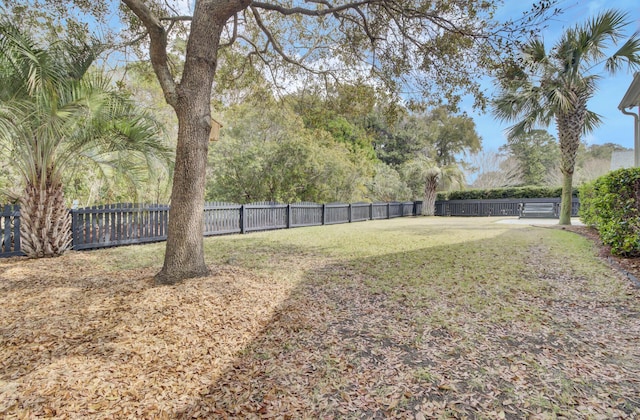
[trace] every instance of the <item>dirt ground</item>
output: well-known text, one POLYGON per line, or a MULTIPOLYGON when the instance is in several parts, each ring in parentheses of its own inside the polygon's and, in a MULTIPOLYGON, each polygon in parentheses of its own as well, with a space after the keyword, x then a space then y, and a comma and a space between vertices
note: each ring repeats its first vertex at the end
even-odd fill
MULTIPOLYGON (((563 418, 640 418, 640 288, 602 262, 607 252, 586 228, 570 227, 598 244, 597 256, 587 242, 562 229, 499 225, 486 221, 416 218, 208 239, 205 246, 212 275, 168 287, 154 287, 152 277, 160 267, 162 244, 87 252, 71 252, 57 259, 29 260, 18 258, 0 260, 0 418, 139 418, 290 419, 563 418)), ((638 261, 613 259, 638 278, 638 261)))

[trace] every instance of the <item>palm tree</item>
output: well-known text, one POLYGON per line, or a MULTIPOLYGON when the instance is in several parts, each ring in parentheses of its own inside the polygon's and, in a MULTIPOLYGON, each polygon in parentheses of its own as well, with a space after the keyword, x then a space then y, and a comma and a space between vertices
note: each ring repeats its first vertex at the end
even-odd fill
POLYGON ((21 178, 23 193, 20 198, 21 216, 22 249, 29 257, 58 256, 68 249, 71 243, 70 219, 63 192, 64 174, 78 165, 90 162, 101 171, 108 167, 120 169, 133 176, 156 161, 166 160, 169 152, 162 142, 158 125, 147 115, 135 109, 134 104, 121 94, 101 72, 91 71, 93 63, 102 50, 98 45, 77 45, 64 41, 54 41, 45 48, 38 47, 33 39, 8 22, 0 22, 0 124, 0 149, 11 161, 21 178))
POLYGON ((581 135, 591 131, 601 122, 599 116, 587 109, 587 102, 596 92, 597 83, 600 79, 598 72, 604 70, 611 74, 618 71, 625 65, 632 69, 640 66, 640 33, 636 32, 629 38, 612 55, 607 56, 608 48, 617 46, 624 38, 624 29, 630 22, 626 13, 610 9, 582 25, 568 29, 548 52, 542 40, 534 38, 523 47, 522 61, 509 67, 499 79, 502 87, 493 103, 493 113, 499 120, 517 122, 508 131, 509 137, 530 131, 538 126, 547 127, 554 121, 558 131, 561 154, 561 170, 563 177, 563 186, 560 221, 560 225, 569 225, 571 221, 571 199, 574 168, 581 135))
POLYGON ((435 203, 437 195, 437 191, 450 189, 463 186, 465 181, 463 173, 457 164, 439 165, 437 161, 424 155, 420 155, 404 164, 402 170, 404 176, 412 190, 416 190, 421 189, 424 195, 422 210, 422 215, 431 216, 435 215, 435 203))

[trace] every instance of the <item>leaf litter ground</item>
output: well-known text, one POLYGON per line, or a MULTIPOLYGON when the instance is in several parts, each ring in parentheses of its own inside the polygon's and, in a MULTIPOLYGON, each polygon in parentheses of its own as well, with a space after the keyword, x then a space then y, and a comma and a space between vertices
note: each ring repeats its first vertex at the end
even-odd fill
POLYGON ((161 265, 163 244, 157 244, 69 254, 57 259, 38 260, 0 259, 0 417, 13 418, 499 418, 634 418, 640 415, 640 292, 620 273, 607 264, 592 241, 568 231, 495 223, 494 219, 411 218, 206 239, 205 246, 212 275, 170 287, 153 287, 151 278, 161 265))

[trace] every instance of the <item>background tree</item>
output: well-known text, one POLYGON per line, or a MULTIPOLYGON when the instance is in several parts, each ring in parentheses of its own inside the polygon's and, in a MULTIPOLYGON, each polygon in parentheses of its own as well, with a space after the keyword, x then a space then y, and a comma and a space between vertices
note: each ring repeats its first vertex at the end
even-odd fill
POLYGON ((576 181, 577 185, 594 180, 612 170, 612 157, 614 152, 633 152, 633 149, 627 148, 617 144, 608 142, 610 143, 585 145, 579 149, 578 153, 577 162, 578 168, 576 181))
POLYGON ((62 254, 71 244, 70 219, 63 192, 64 176, 79 165, 91 163, 99 172, 109 168, 116 168, 134 180, 137 175, 149 168, 151 161, 168 158, 168 151, 161 141, 159 126, 145 114, 136 110, 132 102, 118 92, 100 72, 91 70, 91 65, 102 49, 97 45, 75 44, 67 40, 53 41, 44 49, 37 46, 35 41, 4 20, 0 25, 0 141, 0 149, 11 162, 22 180, 21 207, 22 251, 31 257, 53 256, 62 254))
MULTIPOLYGON (((475 94, 478 105, 482 105, 484 97, 479 87, 478 76, 494 66, 496 55, 511 50, 503 44, 531 28, 527 25, 540 18, 553 2, 545 1, 533 11, 529 20, 503 23, 492 20, 496 5, 490 1, 455 1, 442 0, 426 3, 417 0, 314 2, 308 4, 289 4, 273 1, 228 0, 201 0, 194 2, 192 13, 186 13, 166 1, 122 0, 124 15, 132 40, 148 36, 149 56, 167 101, 176 112, 179 127, 164 268, 156 277, 156 283, 168 283, 208 274, 208 269, 204 262, 202 227, 208 141, 211 124, 210 109, 212 87, 218 67, 221 49, 231 47, 245 58, 237 66, 242 69, 253 66, 262 68, 274 87, 288 87, 300 69, 326 80, 329 76, 346 80, 361 70, 363 77, 375 80, 396 98, 404 88, 424 93, 427 101, 456 103, 464 93, 475 94), (183 66, 176 73, 169 60, 167 45, 174 29, 182 30, 187 40, 183 66), (438 96, 427 94, 438 91, 438 96)), ((58 12, 68 4, 76 5, 81 12, 89 11, 106 16, 105 3, 100 3, 102 10, 93 2, 82 0, 41 0, 42 5, 58 12)), ((8 5, 22 4, 16 0, 5 0, 8 5)))
POLYGON ((519 133, 507 139, 507 144, 501 148, 519 162, 521 170, 521 181, 523 185, 538 186, 544 185, 545 181, 548 177, 549 172, 557 170, 560 159, 560 153, 556 139, 545 130, 530 130, 532 131, 519 133))
POLYGON ((586 146, 584 154, 587 159, 602 160, 610 160, 612 156, 613 152, 633 151, 633 149, 627 148, 615 143, 608 142, 603 144, 594 144, 586 146))
POLYGON ((429 142, 425 135, 428 130, 426 121, 412 114, 407 110, 402 108, 399 116, 398 121, 388 120, 382 111, 377 110, 367 117, 367 130, 372 136, 372 143, 378 159, 389 166, 398 169, 406 162, 414 158, 429 142))
POLYGON ((474 120, 464 113, 457 115, 453 114, 444 107, 438 107, 430 112, 427 118, 432 146, 435 153, 434 159, 442 167, 462 164, 462 156, 478 152, 481 148, 481 139, 477 133, 474 120))
POLYGON ((464 114, 454 115, 441 106, 426 114, 418 115, 409 115, 399 127, 399 137, 407 139, 418 150, 410 160, 403 162, 401 171, 407 184, 412 191, 419 196, 424 194, 423 209, 423 215, 433 215, 435 211, 435 200, 437 191, 464 187, 465 183, 463 169, 467 166, 462 158, 472 152, 477 152, 481 147, 481 139, 476 132, 473 120, 464 114))
POLYGON ((543 40, 533 39, 524 46, 521 63, 515 63, 500 77, 501 89, 494 103, 493 111, 497 118, 508 121, 519 121, 509 131, 510 137, 529 131, 538 126, 547 127, 553 121, 557 126, 561 156, 561 169, 563 177, 563 189, 559 224, 567 225, 571 223, 571 215, 573 176, 581 135, 592 130, 600 121, 598 116, 587 109, 587 102, 594 95, 599 78, 598 71, 605 70, 610 73, 618 72, 625 64, 630 68, 637 68, 640 64, 640 33, 636 32, 625 41, 624 29, 630 24, 627 14, 610 9, 585 23, 566 30, 556 44, 548 52, 543 40), (608 49, 621 42, 620 48, 608 55, 608 49))
POLYGON ((366 191, 365 181, 370 175, 373 165, 366 152, 359 148, 352 149, 341 139, 336 140, 329 132, 319 129, 308 129, 301 118, 286 107, 275 106, 275 102, 263 102, 264 109, 260 109, 254 102, 230 107, 225 114, 225 128, 219 141, 210 148, 210 170, 207 186, 207 199, 212 200, 222 200, 243 203, 262 201, 292 202, 301 201, 329 202, 334 201, 357 201, 362 199, 366 191))
POLYGON ((408 200, 414 195, 409 188, 399 172, 390 166, 382 162, 378 162, 374 168, 374 175, 367 183, 368 197, 372 202, 379 201, 383 202, 402 201, 408 200))
POLYGON ((426 216, 433 216, 435 213, 435 203, 438 190, 447 190, 464 187, 465 181, 464 174, 460 168, 455 164, 447 165, 439 165, 436 160, 423 155, 405 163, 403 166, 402 171, 410 189, 418 196, 423 196, 422 214, 426 216))
POLYGON ((513 186, 522 185, 522 172, 520 163, 514 158, 503 153, 498 153, 494 151, 485 151, 483 150, 470 155, 467 179, 472 178, 471 186, 474 188, 484 189, 499 188, 513 186))
POLYGON ((302 118, 305 128, 312 130, 322 130, 328 132, 335 141, 342 143, 353 152, 362 153, 374 162, 376 157, 372 142, 372 138, 366 130, 364 123, 366 116, 373 111, 377 96, 372 88, 362 84, 334 83, 328 87, 328 92, 322 92, 320 87, 307 87, 287 96, 283 102, 302 118))

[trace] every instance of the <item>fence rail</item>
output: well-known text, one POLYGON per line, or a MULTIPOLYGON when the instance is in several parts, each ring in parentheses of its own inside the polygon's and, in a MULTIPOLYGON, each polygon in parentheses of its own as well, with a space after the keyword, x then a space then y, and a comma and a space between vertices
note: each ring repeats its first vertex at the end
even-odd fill
MULTIPOLYGON (((242 205, 231 203, 205 202, 204 213, 203 235, 208 236, 300 227, 325 225, 385 219, 418 215, 422 213, 422 201, 411 202, 369 203, 337 203, 321 204, 308 202, 289 204, 266 202, 242 205)), ((72 218, 72 249, 81 250, 162 241, 166 240, 169 214, 169 205, 129 204, 115 204, 70 210, 72 218)), ((559 197, 550 199, 456 200, 436 202, 435 215, 440 216, 517 216, 519 205, 526 202, 560 202, 559 197)), ((24 255, 20 250, 20 215, 18 206, 5 206, 0 208, 0 257, 24 255)), ((579 202, 574 198, 572 215, 577 215, 579 202)))
MULTIPOLYGON (((435 216, 519 216, 519 206, 523 203, 553 203, 560 206, 561 198, 532 198, 528 199, 498 199, 476 200, 459 200, 437 201, 435 207, 435 216)), ((580 204, 578 198, 574 197, 572 203, 572 217, 578 216, 580 204)))

